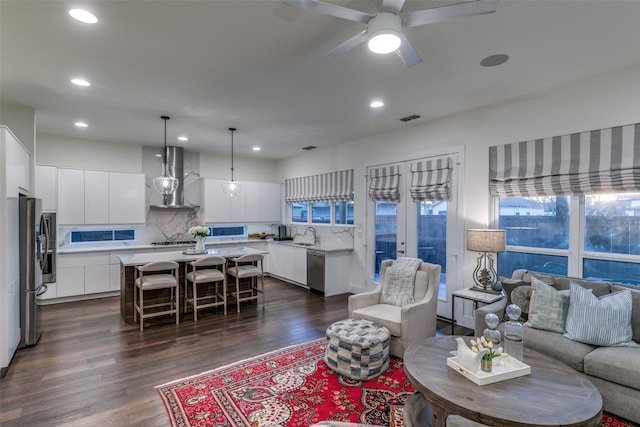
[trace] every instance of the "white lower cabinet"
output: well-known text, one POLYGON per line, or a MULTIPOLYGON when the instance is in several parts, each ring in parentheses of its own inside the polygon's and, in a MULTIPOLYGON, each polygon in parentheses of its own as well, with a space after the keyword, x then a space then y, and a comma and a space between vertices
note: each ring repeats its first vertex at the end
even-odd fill
POLYGON ((325 267, 324 271, 325 281, 325 285, 324 296, 330 296, 349 292, 350 280, 350 269, 351 251, 336 251, 334 252, 325 252, 325 267))
POLYGON ((56 297, 59 298, 106 292, 110 291, 110 283, 109 252, 100 252, 98 253, 76 254, 59 254, 56 278, 56 297))
POLYGON ((266 257, 266 263, 265 268, 268 273, 282 279, 302 285, 306 285, 306 272, 307 268, 306 255, 306 248, 299 247, 291 245, 276 243, 268 243, 268 249, 269 253, 266 257))
POLYGON ((57 292, 56 297, 60 298, 62 297, 84 295, 84 266, 62 267, 58 265, 56 276, 57 292))

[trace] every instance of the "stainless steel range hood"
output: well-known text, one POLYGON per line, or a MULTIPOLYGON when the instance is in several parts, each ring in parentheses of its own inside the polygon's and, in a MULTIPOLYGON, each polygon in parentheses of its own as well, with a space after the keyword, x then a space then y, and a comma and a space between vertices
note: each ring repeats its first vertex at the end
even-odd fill
POLYGON ((174 193, 166 195, 162 195, 163 200, 161 205, 151 205, 150 208, 167 209, 198 209, 200 206, 188 205, 184 205, 184 170, 183 147, 168 146, 166 147, 167 171, 171 176, 178 178, 179 182, 177 189, 174 193))

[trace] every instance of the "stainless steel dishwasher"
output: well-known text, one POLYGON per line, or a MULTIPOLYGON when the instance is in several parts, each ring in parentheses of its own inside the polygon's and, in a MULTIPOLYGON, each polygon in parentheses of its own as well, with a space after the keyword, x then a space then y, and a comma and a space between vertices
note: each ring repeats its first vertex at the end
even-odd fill
POLYGON ((307 249, 307 284, 310 290, 310 291, 324 294, 325 266, 325 253, 326 252, 312 249, 307 249))

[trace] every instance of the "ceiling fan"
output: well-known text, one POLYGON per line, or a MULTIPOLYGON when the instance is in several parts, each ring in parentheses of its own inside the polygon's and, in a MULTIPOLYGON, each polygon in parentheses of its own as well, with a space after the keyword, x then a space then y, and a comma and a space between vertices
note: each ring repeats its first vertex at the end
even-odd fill
POLYGON ((320 57, 322 61, 326 62, 368 40, 369 49, 377 53, 387 53, 395 51, 405 65, 409 67, 421 63, 422 59, 410 43, 402 31, 403 28, 407 28, 434 23, 447 21, 468 16, 494 13, 497 7, 498 0, 476 0, 416 11, 400 12, 406 0, 382 0, 379 11, 375 14, 360 11, 317 0, 285 0, 284 3, 290 6, 351 21, 367 24, 367 28, 329 51, 320 57))

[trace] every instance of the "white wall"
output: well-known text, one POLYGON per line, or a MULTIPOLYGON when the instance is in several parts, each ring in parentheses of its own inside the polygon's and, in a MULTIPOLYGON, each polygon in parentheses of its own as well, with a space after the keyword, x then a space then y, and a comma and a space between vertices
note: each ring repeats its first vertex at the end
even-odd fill
MULTIPOLYGON (((279 182, 277 174, 277 168, 278 162, 273 160, 267 160, 256 158, 245 158, 234 155, 234 169, 235 179, 240 181, 279 182)), ((200 153, 200 173, 202 178, 219 179, 230 179, 231 157, 225 155, 209 153, 200 153)))
POLYGON ((63 168, 71 168, 138 173, 142 172, 142 145, 137 145, 84 139, 37 133, 37 145, 36 164, 54 165, 63 168))
POLYGON ((36 121, 34 108, 4 102, 0 104, 0 124, 9 127, 14 135, 19 139, 23 146, 33 154, 34 152, 36 133, 36 121))
MULTIPOLYGON (((420 124, 411 125, 396 131, 375 135, 327 149, 307 153, 281 161, 278 172, 280 179, 314 174, 354 167, 355 177, 355 208, 356 222, 365 225, 366 185, 364 177, 366 166, 429 155, 446 147, 463 146, 465 150, 463 195, 460 200, 460 211, 466 228, 485 226, 490 222, 490 197, 488 189, 488 147, 536 138, 564 135, 570 133, 640 122, 640 64, 620 70, 583 80, 537 96, 483 108, 420 124)), ((370 231, 365 228, 362 239, 355 237, 351 283, 356 289, 366 283, 371 284, 372 278, 366 275, 366 237, 370 231)), ((471 286, 476 254, 463 250, 463 270, 458 288, 471 286)))

